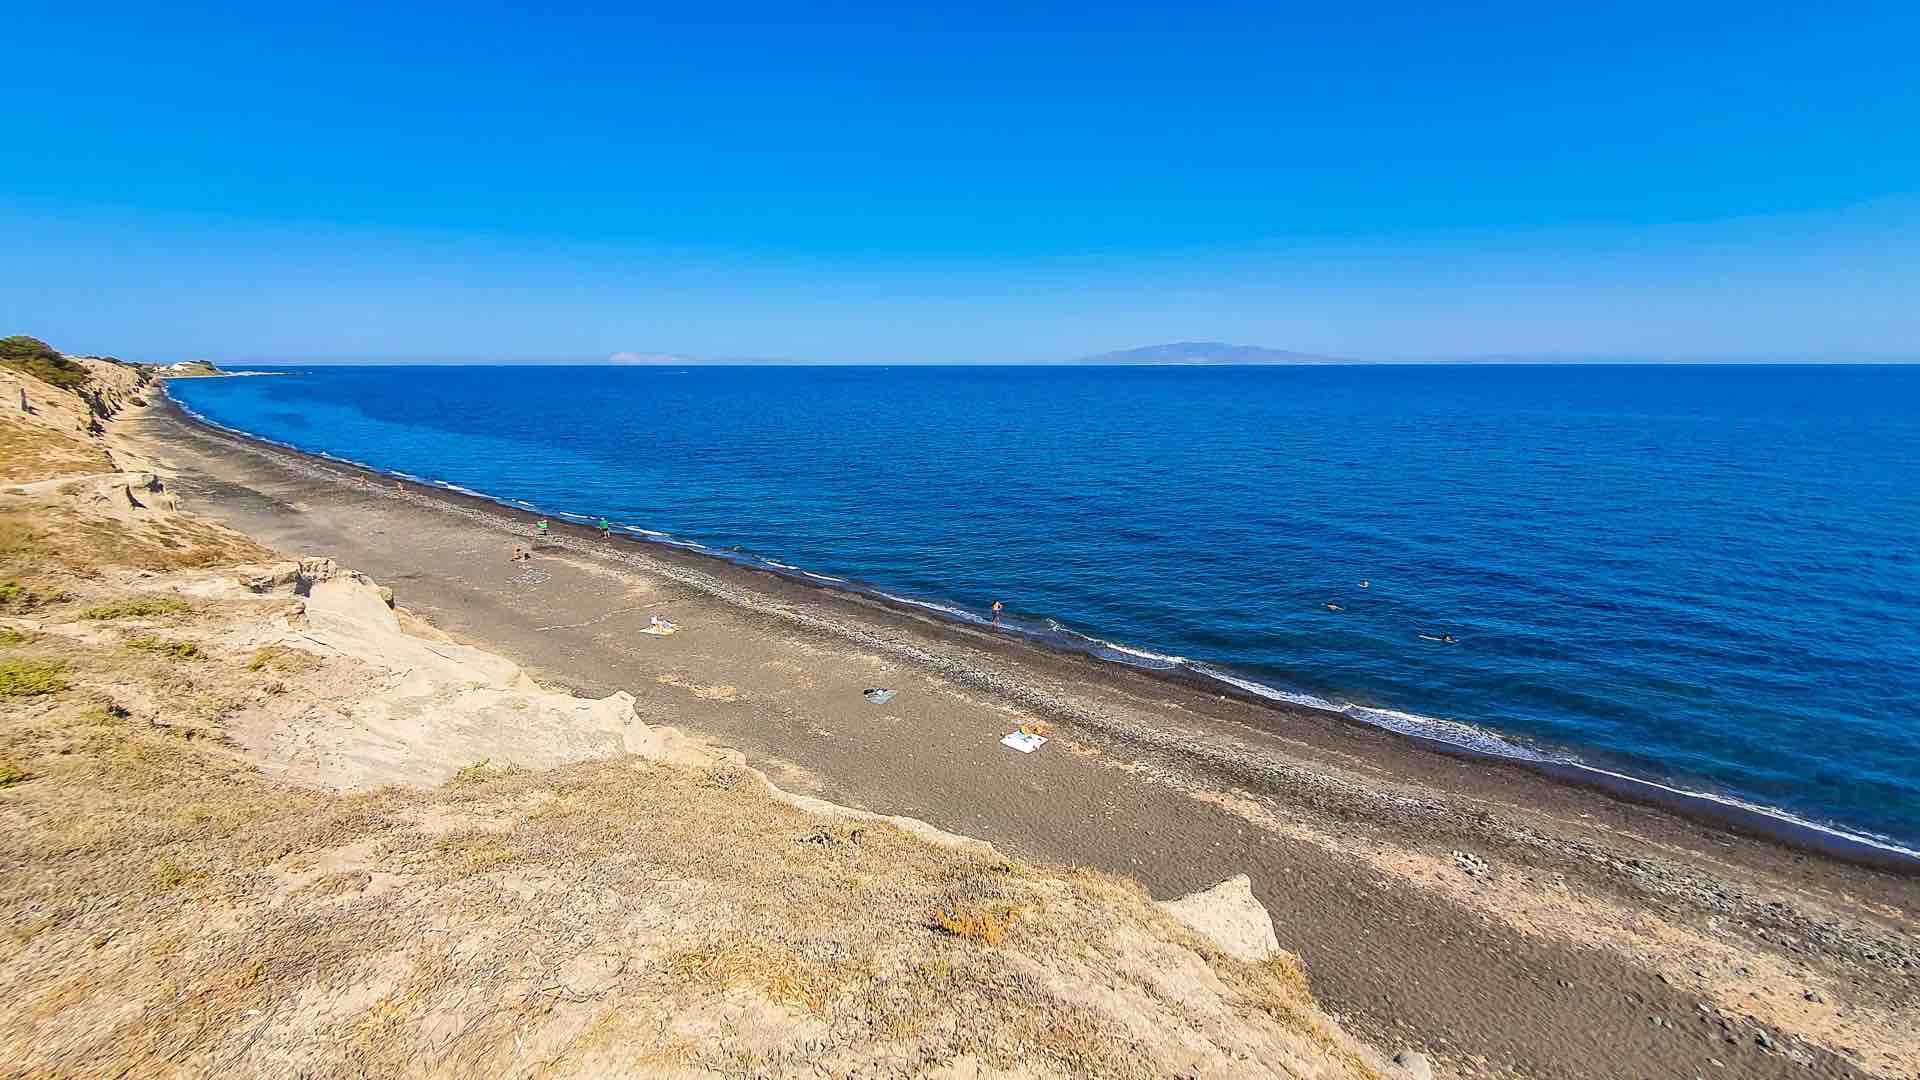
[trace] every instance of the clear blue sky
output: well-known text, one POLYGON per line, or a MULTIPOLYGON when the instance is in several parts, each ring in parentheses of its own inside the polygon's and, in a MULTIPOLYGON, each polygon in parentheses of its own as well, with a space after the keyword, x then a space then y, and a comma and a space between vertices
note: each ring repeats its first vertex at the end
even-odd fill
POLYGON ((1920 354, 1920 4, 1615 4, 1563 15, 1537 3, 1347 11, 1326 3, 982 8, 977 5, 694 5, 556 14, 470 3, 434 11, 310 4, 296 12, 108 3, 6 6, 0 184, 0 333, 33 332, 65 348, 147 358, 599 358, 621 351, 860 360, 1047 360, 1166 340, 1217 339, 1368 358, 1524 353, 1841 358, 1920 354))

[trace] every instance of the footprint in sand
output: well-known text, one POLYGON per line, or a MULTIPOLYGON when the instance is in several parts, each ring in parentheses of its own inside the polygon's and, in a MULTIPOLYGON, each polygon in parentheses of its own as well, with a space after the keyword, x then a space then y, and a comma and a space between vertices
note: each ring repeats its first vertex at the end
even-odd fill
POLYGON ((659 684, 673 686, 689 690, 697 697, 705 700, 731 703, 739 700, 739 690, 731 685, 704 685, 685 681, 671 675, 663 675, 656 676, 656 680, 659 684))

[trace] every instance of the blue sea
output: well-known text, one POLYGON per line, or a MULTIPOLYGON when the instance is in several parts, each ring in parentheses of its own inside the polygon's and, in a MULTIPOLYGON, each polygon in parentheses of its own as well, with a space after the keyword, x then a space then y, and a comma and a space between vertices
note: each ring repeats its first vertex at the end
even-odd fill
POLYGON ((230 428, 553 513, 610 518, 632 537, 696 544, 740 560, 838 579, 973 621, 1002 599, 1011 628, 1143 667, 1182 667, 1266 696, 1341 709, 1357 719, 1515 757, 1582 763, 1912 849, 1920 847, 1920 367, 1450 366, 1264 367, 353 366, 290 368, 286 377, 179 380, 170 392, 189 409, 230 428))

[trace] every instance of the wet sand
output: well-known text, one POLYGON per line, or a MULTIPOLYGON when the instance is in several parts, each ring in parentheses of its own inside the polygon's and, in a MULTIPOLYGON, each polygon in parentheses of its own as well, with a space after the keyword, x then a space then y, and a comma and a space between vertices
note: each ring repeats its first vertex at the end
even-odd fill
POLYGON ((740 749, 785 787, 983 837, 1020 856, 1129 873, 1166 897, 1249 872, 1284 946, 1304 957, 1317 996, 1353 1030, 1387 1050, 1420 1048, 1447 1073, 1549 1077, 1920 1075, 1920 880, 1831 858, 1494 762, 1467 759, 1337 717, 1252 702, 657 545, 615 540, 561 524, 531 562, 509 562, 508 549, 531 538, 531 516, 445 491, 396 482, 205 428, 165 405, 117 423, 120 434, 172 468, 186 504, 292 554, 331 556, 395 588, 399 603, 526 666, 545 682, 597 695, 627 689, 648 721, 671 723, 740 749), (1031 756, 998 745, 1019 723, 1049 724, 1052 741, 1031 756), (669 638, 639 633, 654 614, 686 628, 669 638), (874 685, 899 691, 886 706, 870 705, 859 692, 874 685))

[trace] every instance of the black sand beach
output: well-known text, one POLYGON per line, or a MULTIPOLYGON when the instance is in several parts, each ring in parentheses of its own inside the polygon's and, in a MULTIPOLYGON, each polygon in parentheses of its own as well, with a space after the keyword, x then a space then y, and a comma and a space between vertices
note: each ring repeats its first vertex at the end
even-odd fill
POLYGON ((1316 995, 1351 1028, 1385 1048, 1414 1046, 1463 1076, 1911 1076, 1919 1066, 1920 882, 1907 873, 1834 857, 1502 763, 1470 759, 1332 716, 1256 702, 919 615, 676 549, 618 540, 562 525, 530 562, 508 561, 510 546, 529 540, 531 518, 482 500, 378 477, 206 428, 165 405, 117 422, 119 433, 178 473, 174 486, 191 506, 286 552, 330 556, 396 588, 400 604, 524 664, 546 682, 595 694, 629 690, 645 716, 738 748, 789 787, 988 839, 1019 856, 1130 873, 1167 897, 1248 872, 1286 947, 1304 958, 1316 995), (1020 724, 1047 724, 1051 742, 1027 756, 997 742, 1020 724), (670 638, 639 633, 655 614, 685 627, 670 638), (899 691, 885 706, 860 697, 872 685, 899 691))

